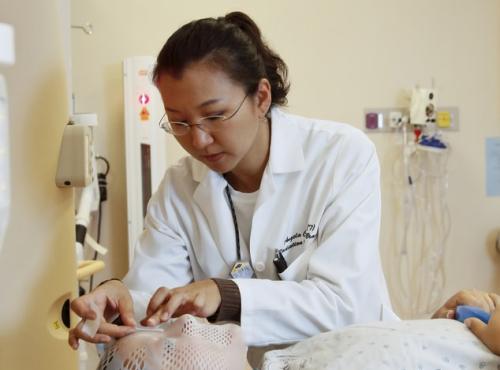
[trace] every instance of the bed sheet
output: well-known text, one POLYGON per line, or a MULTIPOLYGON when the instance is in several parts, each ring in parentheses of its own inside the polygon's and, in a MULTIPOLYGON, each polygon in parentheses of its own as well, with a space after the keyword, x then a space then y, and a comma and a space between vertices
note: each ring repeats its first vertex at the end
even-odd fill
POLYGON ((464 324, 454 320, 438 319, 391 322, 382 322, 366 325, 354 325, 335 331, 321 334, 305 340, 285 349, 266 352, 261 369, 266 370, 325 369, 340 370, 371 369, 382 370, 386 369, 407 370, 466 370, 471 369, 500 370, 500 357, 496 356, 473 335, 464 324))

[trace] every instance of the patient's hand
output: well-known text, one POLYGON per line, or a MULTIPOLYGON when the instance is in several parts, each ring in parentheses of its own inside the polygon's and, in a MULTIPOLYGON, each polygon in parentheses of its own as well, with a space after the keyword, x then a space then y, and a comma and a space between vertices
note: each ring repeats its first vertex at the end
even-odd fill
POLYGON ((485 324, 480 320, 476 318, 470 318, 464 321, 465 323, 470 329, 491 351, 497 355, 500 355, 500 305, 493 313, 489 322, 488 325, 485 324))
POLYGON ((500 306, 500 296, 493 293, 488 293, 476 290, 462 290, 453 296, 441 307, 435 312, 432 318, 446 318, 455 319, 455 310, 458 305, 469 305, 478 307, 490 313, 494 311, 497 306, 500 306))

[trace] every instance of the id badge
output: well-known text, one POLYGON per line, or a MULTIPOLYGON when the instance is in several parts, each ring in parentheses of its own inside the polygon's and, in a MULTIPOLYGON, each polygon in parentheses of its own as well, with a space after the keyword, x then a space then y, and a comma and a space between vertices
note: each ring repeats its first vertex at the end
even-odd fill
POLYGON ((230 273, 231 277, 234 278, 252 278, 254 274, 254 272, 249 262, 243 261, 237 261, 234 265, 230 273))

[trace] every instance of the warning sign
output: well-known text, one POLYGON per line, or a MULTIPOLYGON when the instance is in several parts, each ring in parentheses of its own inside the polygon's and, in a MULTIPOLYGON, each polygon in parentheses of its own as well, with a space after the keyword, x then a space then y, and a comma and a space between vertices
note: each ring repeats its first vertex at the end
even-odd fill
POLYGON ((141 121, 148 121, 150 117, 150 114, 147 108, 145 106, 141 108, 140 117, 141 121))

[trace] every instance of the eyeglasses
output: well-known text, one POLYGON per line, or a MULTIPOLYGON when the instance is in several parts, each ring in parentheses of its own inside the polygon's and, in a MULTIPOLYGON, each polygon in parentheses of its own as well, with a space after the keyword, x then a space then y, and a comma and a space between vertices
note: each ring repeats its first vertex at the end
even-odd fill
POLYGON ((186 134, 195 126, 199 128, 208 133, 215 132, 219 130, 224 126, 220 124, 234 117, 238 112, 247 98, 248 94, 247 94, 238 106, 233 113, 228 116, 222 115, 216 115, 208 116, 200 118, 197 122, 191 124, 187 122, 175 121, 169 121, 165 112, 159 122, 159 127, 166 131, 166 132, 175 136, 181 136, 186 134))

